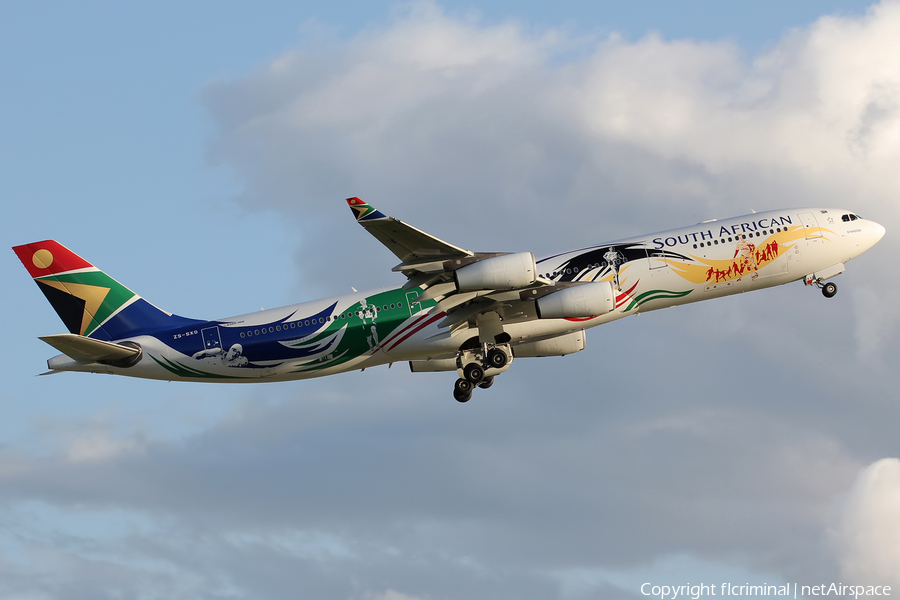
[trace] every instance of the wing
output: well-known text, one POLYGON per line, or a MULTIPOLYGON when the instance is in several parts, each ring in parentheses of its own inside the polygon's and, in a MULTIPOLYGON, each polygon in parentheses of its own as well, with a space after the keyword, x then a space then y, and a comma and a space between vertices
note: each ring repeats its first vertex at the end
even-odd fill
POLYGON ((439 310, 448 313, 438 326, 450 327, 462 324, 490 312, 497 312, 503 320, 536 318, 532 300, 562 287, 539 276, 531 253, 480 253, 472 252, 448 243, 394 218, 386 216, 360 199, 355 197, 346 199, 358 222, 402 261, 392 269, 407 276, 408 280, 403 287, 407 290, 417 288, 423 290, 414 302, 437 301, 439 310))
POLYGON ((473 253, 443 241, 392 217, 388 217, 360 199, 354 197, 347 200, 348 204, 354 213, 358 222, 400 259, 405 265, 412 265, 475 256, 473 253))

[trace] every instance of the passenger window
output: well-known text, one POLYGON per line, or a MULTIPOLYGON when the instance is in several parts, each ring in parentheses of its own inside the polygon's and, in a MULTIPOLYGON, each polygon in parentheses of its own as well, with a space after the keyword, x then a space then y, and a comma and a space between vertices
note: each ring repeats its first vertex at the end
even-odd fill
POLYGON ((240 335, 241 338, 244 338, 245 337, 245 333, 243 332, 241 332, 240 335))
POLYGON ((697 244, 693 244, 693 248, 696 249, 698 248, 698 245, 697 244))
POLYGON ((274 332, 274 328, 270 326, 269 328, 269 332, 271 333, 274 332))
POLYGON ((254 334, 257 335, 261 334, 260 333, 260 331, 259 330, 255 330, 254 334))

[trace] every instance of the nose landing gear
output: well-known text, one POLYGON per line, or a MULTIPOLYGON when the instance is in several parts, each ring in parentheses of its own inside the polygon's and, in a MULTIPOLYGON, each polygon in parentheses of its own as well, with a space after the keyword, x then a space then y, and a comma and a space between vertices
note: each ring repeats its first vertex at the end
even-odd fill
POLYGON ((829 267, 805 276, 803 280, 805 285, 814 285, 822 290, 822 294, 827 298, 831 298, 836 295, 838 288, 836 284, 827 280, 840 274, 846 269, 843 263, 838 263, 829 267))
POLYGON ((513 356, 509 344, 485 344, 480 348, 473 350, 463 350, 458 353, 457 360, 457 371, 461 377, 454 384, 453 396, 459 402, 464 403, 470 400, 475 386, 485 389, 492 387, 496 375, 505 371, 511 366, 513 356))
POLYGON ((825 282, 823 279, 810 276, 804 280, 805 286, 813 285, 821 289, 823 296, 827 298, 831 298, 835 296, 838 290, 837 285, 833 282, 825 282))

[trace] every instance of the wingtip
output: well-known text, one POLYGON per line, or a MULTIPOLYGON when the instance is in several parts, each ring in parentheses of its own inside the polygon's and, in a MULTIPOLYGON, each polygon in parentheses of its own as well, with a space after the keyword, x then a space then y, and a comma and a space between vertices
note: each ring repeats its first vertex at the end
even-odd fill
POLYGON ((357 197, 351 197, 346 200, 353 213, 358 221, 370 220, 374 219, 385 218, 385 215, 364 201, 357 197))

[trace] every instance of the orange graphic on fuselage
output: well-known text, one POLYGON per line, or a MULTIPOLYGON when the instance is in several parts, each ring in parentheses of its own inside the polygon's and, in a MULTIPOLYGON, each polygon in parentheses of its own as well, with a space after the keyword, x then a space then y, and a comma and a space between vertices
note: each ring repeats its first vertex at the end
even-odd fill
MULTIPOLYGON (((781 232, 762 238, 756 243, 743 238, 736 241, 732 259, 715 259, 695 256, 691 257, 697 262, 682 262, 669 259, 668 261, 673 270, 686 279, 697 284, 708 283, 712 284, 735 280, 740 282, 744 275, 756 280, 759 276, 759 271, 782 256, 784 249, 790 247, 797 241, 806 237, 806 232, 801 228, 794 228, 781 232)), ((834 233, 822 228, 821 233, 834 233)))
POLYGON ((768 242, 760 251, 755 244, 742 239, 737 244, 731 264, 724 268, 717 268, 711 265, 706 274, 706 282, 712 281, 716 283, 736 278, 739 280, 746 273, 753 273, 752 279, 757 279, 759 268, 777 258, 779 251, 779 245, 777 241, 768 242))

